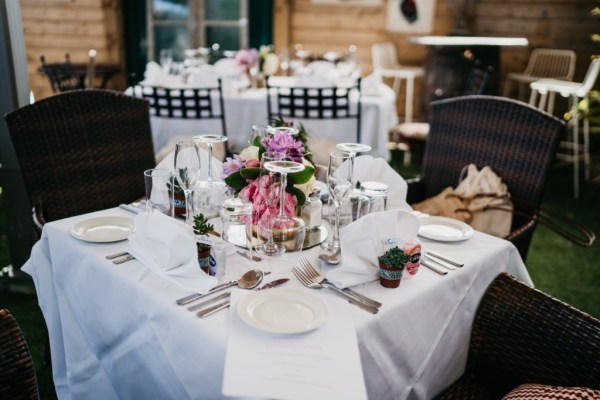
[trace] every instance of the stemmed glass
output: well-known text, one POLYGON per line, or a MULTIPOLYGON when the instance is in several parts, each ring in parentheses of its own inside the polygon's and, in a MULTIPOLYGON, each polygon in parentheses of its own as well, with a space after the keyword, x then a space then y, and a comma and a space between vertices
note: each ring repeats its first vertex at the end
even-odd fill
POLYGON ((264 152, 261 158, 261 173, 259 179, 259 190, 259 200, 260 204, 254 204, 252 211, 256 216, 257 231, 258 239, 266 238, 266 242, 255 247, 257 251, 264 255, 271 256, 282 254, 284 250, 273 241, 272 230, 273 217, 269 214, 269 210, 276 205, 274 196, 266 192, 267 188, 263 188, 264 181, 264 177, 268 175, 269 181, 269 188, 274 189, 276 185, 275 181, 276 173, 270 171, 265 169, 265 164, 274 161, 283 160, 285 157, 285 153, 279 152, 264 152), (263 212, 259 219, 260 212, 263 212))
POLYGON ((202 143, 206 144, 208 149, 208 160, 209 158, 208 167, 208 176, 207 178, 209 185, 215 182, 219 185, 222 184, 224 185, 224 182, 219 181, 213 181, 212 170, 212 159, 213 145, 216 143, 224 143, 229 139, 225 136, 221 135, 203 134, 205 135, 198 135, 193 137, 194 142, 202 143))
POLYGON ((212 173, 213 161, 212 155, 213 151, 213 145, 216 143, 224 143, 229 139, 225 136, 221 135, 206 134, 194 136, 193 139, 196 143, 206 144, 208 149, 208 172, 206 181, 199 181, 196 188, 198 192, 197 201, 198 209, 209 218, 214 217, 218 215, 225 191, 226 184, 221 180, 215 180, 212 173))
POLYGON ((174 168, 177 181, 184 193, 186 205, 186 223, 191 225, 193 222, 193 195, 194 189, 200 174, 200 161, 199 144, 194 141, 177 141, 174 156, 174 168))
POLYGON ((305 222, 300 218, 294 217, 285 213, 285 197, 287 182, 287 174, 301 171, 305 168, 303 164, 297 162, 286 160, 267 161, 263 167, 269 171, 279 173, 281 177, 280 190, 280 197, 279 212, 270 224, 271 228, 271 232, 269 236, 275 244, 279 247, 279 251, 282 253, 286 251, 299 251, 302 249, 305 233, 305 222))
MULTIPOLYGON (((348 197, 350 201, 351 215, 350 221, 356 220, 365 214, 369 212, 369 210, 364 210, 364 207, 368 206, 368 199, 363 195, 361 193, 360 189, 356 187, 356 182, 353 176, 352 183, 352 188, 348 197)), ((339 150, 349 153, 351 157, 351 161, 354 171, 354 162, 355 158, 358 153, 367 152, 371 151, 371 146, 360 143, 340 143, 335 146, 339 150)))
POLYGON ((263 138, 267 136, 268 129, 271 127, 267 125, 265 125, 256 124, 252 126, 252 135, 249 141, 249 145, 253 145, 254 141, 257 137, 263 138))
POLYGON ((290 127, 276 127, 268 126, 267 131, 268 135, 274 135, 276 131, 284 132, 288 133, 290 136, 295 137, 299 132, 300 131, 296 128, 290 127))
POLYGON ((339 236, 339 230, 340 210, 342 202, 351 193, 353 169, 352 157, 350 153, 337 151, 330 154, 327 175, 327 186, 335 207, 335 224, 332 238, 330 241, 324 242, 321 246, 322 249, 332 254, 338 253, 341 248, 339 236))

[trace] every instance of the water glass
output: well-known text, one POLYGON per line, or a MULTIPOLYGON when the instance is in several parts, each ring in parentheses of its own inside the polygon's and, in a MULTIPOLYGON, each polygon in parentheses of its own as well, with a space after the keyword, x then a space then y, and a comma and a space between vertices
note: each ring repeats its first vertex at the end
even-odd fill
POLYGON ((223 224, 222 233, 222 238, 226 241, 241 247, 252 249, 252 204, 246 200, 239 198, 231 198, 224 201, 221 207, 221 219, 223 224))
POLYGON ((384 183, 373 181, 367 181, 361 183, 361 193, 369 199, 370 207, 369 213, 385 211, 387 206, 387 199, 388 185, 384 183))
POLYGON ((146 211, 150 213, 154 211, 160 212, 166 215, 171 215, 170 204, 170 188, 172 179, 172 175, 170 171, 166 169, 150 169, 143 172, 144 173, 146 200, 146 211))
POLYGON ((161 67, 165 73, 169 74, 170 73, 173 60, 173 53, 171 49, 162 49, 160 52, 159 59, 160 57, 160 63, 161 67))

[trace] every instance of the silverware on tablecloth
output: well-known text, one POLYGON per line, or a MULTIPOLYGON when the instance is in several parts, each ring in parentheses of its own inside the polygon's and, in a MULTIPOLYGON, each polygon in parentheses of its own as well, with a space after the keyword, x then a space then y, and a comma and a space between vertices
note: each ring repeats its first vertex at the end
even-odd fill
POLYGON ((237 285, 242 288, 247 289, 253 289, 261 283, 263 276, 269 273, 258 270, 251 270, 243 274, 239 280, 234 280, 217 286, 213 288, 206 293, 202 294, 197 293, 183 297, 175 301, 179 305, 184 305, 203 298, 208 296, 212 294, 217 291, 222 290, 229 287, 237 285))
POLYGON ((359 307, 364 310, 373 314, 378 313, 379 309, 373 305, 365 303, 352 296, 338 288, 334 286, 328 285, 325 286, 319 283, 314 282, 306 275, 304 271, 296 267, 292 267, 292 272, 301 283, 305 286, 312 289, 320 289, 324 287, 333 290, 337 294, 344 298, 349 302, 359 307))
POLYGON ((197 314, 198 317, 203 318, 213 314, 214 313, 230 306, 230 301, 228 300, 208 308, 200 311, 197 314))
MULTIPOLYGON (((318 272, 306 258, 301 258, 300 262, 304 269, 305 274, 309 278, 314 282, 326 285, 336 286, 335 284, 327 279, 318 272)), ((349 288, 342 288, 341 290, 350 295, 357 298, 359 300, 378 308, 382 306, 382 303, 379 302, 361 294, 349 288)))
POLYGON ((130 204, 120 204, 119 206, 120 208, 133 213, 136 214, 138 214, 146 210, 143 208, 137 207, 130 204))
POLYGON ((289 281, 289 278, 282 278, 267 283, 257 289, 259 291, 268 289, 276 287, 281 285, 289 281))
POLYGON ((256 255, 249 253, 248 251, 238 250, 237 253, 242 256, 252 261, 258 262, 262 261, 262 258, 256 255))
POLYGON ((435 251, 429 250, 428 249, 427 253, 429 256, 446 262, 451 264, 457 267, 463 267, 464 263, 463 263, 452 258, 446 255, 443 255, 435 251))
POLYGON ((194 311, 199 310, 205 307, 210 304, 214 303, 220 300, 230 297, 231 293, 232 292, 228 291, 220 295, 210 299, 202 302, 196 305, 189 307, 188 308, 189 311, 194 311))
POLYGON ((457 268, 456 266, 440 259, 434 258, 427 254, 424 255, 425 260, 435 264, 436 265, 441 266, 449 270, 456 270, 457 268))
POLYGON ((445 275, 449 272, 448 271, 429 263, 426 260, 422 259, 420 261, 421 265, 422 265, 431 270, 441 275, 445 275))
POLYGON ((105 258, 109 260, 113 260, 113 259, 127 255, 128 253, 127 251, 123 251, 118 253, 112 254, 105 256, 105 258))
POLYGON ((136 258, 130 254, 127 254, 126 256, 122 258, 114 259, 112 262, 115 264, 121 264, 131 260, 133 260, 136 258))

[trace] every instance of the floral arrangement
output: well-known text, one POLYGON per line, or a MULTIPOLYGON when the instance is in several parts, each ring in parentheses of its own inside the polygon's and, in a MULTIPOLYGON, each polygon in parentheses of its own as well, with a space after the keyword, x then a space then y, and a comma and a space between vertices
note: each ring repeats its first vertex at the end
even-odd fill
POLYGON ((309 153, 302 141, 298 140, 287 132, 277 130, 274 134, 264 138, 256 137, 252 144, 237 155, 227 158, 223 165, 223 177, 226 184, 239 196, 253 203, 253 224, 257 223, 261 218, 273 216, 279 212, 280 196, 280 188, 272 182, 270 175, 261 167, 260 162, 262 155, 266 152, 279 152, 285 154, 286 159, 301 163, 305 166, 305 170, 287 174, 287 184, 285 190, 284 211, 291 216, 295 211, 295 207, 303 205, 307 197, 312 191, 315 179, 314 174, 315 168, 309 158, 309 153))
POLYGON ((235 60, 238 66, 243 69, 245 73, 250 73, 252 69, 256 67, 256 72, 266 75, 274 75, 277 71, 279 67, 279 59, 273 52, 273 48, 271 45, 267 46, 262 45, 258 50, 254 48, 240 50, 236 53, 235 60))

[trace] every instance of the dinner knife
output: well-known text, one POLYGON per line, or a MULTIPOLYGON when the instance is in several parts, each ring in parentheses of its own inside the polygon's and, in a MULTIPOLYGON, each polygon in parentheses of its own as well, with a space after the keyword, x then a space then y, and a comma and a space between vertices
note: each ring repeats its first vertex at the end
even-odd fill
POLYGON ((230 301, 228 300, 226 301, 218 304, 214 306, 208 308, 204 310, 199 311, 197 314, 200 318, 203 318, 213 314, 214 313, 222 309, 226 308, 230 306, 230 301))
POLYGON ((422 265, 441 275, 445 275, 449 272, 445 270, 443 270, 431 264, 427 263, 428 262, 422 259, 420 262, 422 265))
POLYGON ((287 278, 281 278, 265 284, 257 290, 260 290, 258 291, 276 287, 290 280, 287 278))
POLYGON ((207 300, 196 305, 192 306, 187 309, 190 311, 194 311, 199 310, 203 308, 208 305, 227 298, 230 297, 231 293, 232 292, 228 291, 224 293, 211 299, 207 300))
POLYGON ((458 268, 457 267, 445 261, 429 256, 426 253, 425 256, 426 260, 450 270, 455 270, 458 268))
POLYGON ((458 267, 463 267, 465 263, 462 263, 448 256, 439 254, 439 253, 429 250, 428 249, 427 254, 430 256, 447 262, 458 267))

